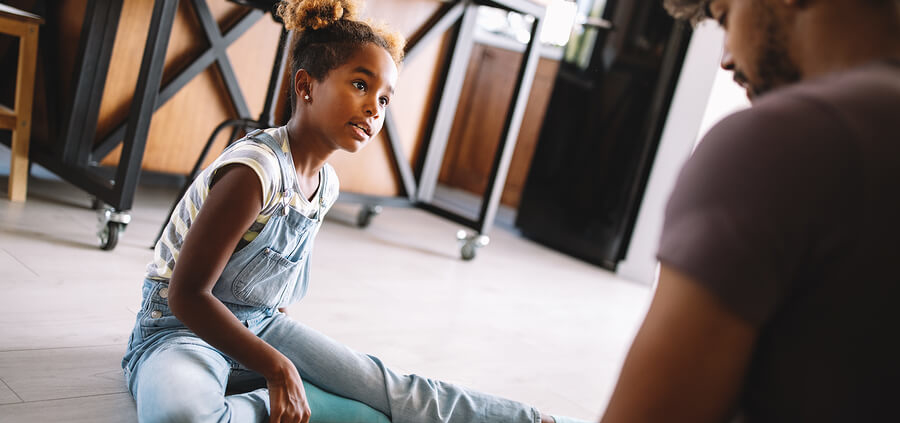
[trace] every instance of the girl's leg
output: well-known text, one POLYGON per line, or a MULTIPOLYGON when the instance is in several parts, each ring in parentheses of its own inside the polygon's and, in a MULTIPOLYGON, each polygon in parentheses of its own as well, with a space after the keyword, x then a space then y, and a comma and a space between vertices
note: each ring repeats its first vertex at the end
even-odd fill
MULTIPOLYGON (((311 414, 309 423, 392 423, 385 415, 363 403, 336 395, 325 391, 304 380, 303 384, 311 414)), ((226 391, 226 396, 230 393, 247 392, 266 387, 267 385, 265 378, 255 372, 247 370, 233 370, 230 377, 226 391)))
POLYGON ((393 423, 490 423, 497 422, 520 423, 537 423, 541 421, 538 410, 524 404, 469 390, 458 386, 413 375, 399 375, 387 368, 375 357, 358 353, 312 329, 279 313, 259 334, 261 338, 280 351, 293 361, 303 379, 325 390, 341 396, 362 402, 390 417, 393 423))
POLYGON ((161 345, 145 353, 131 375, 131 389, 137 404, 138 419, 143 423, 164 422, 266 422, 268 418, 268 390, 260 389, 244 394, 225 396, 225 390, 231 366, 220 353, 196 338, 184 337, 165 340, 161 345))

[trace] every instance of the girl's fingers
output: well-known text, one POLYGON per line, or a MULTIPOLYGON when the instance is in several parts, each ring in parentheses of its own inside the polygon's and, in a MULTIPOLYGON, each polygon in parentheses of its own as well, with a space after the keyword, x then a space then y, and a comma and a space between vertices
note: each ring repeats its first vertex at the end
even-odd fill
POLYGON ((302 413, 300 421, 302 423, 308 423, 311 417, 311 412, 309 408, 305 402, 300 404, 299 411, 302 413))
POLYGON ((270 415, 269 423, 308 423, 310 419, 311 415, 310 411, 308 407, 301 407, 293 412, 285 412, 288 410, 280 409, 275 409, 271 410, 270 415))

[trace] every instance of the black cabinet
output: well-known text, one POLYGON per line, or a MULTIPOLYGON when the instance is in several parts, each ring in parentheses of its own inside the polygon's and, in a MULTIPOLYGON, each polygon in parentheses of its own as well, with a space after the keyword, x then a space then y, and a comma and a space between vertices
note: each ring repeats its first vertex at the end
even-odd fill
POLYGON ((589 13, 583 24, 574 30, 558 73, 518 211, 516 224, 525 236, 556 249, 612 269, 625 255, 646 182, 691 33, 690 25, 674 21, 661 6, 662 1, 595 1, 579 8, 589 13))

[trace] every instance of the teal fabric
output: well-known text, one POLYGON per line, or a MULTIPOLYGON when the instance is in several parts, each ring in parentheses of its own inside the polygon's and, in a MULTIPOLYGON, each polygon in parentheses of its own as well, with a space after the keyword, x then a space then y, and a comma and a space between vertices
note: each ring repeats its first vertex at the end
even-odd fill
POLYGON ((322 390, 315 386, 304 381, 303 383, 311 413, 310 423, 392 423, 389 419, 383 414, 363 403, 335 395, 322 390))

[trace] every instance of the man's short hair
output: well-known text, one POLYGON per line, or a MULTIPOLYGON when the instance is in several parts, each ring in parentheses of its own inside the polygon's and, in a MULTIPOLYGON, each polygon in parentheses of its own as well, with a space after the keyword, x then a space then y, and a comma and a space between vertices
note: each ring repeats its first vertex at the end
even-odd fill
POLYGON ((677 19, 689 20, 692 25, 696 25, 701 21, 709 17, 708 7, 711 0, 664 0, 664 6, 671 15, 677 19))

